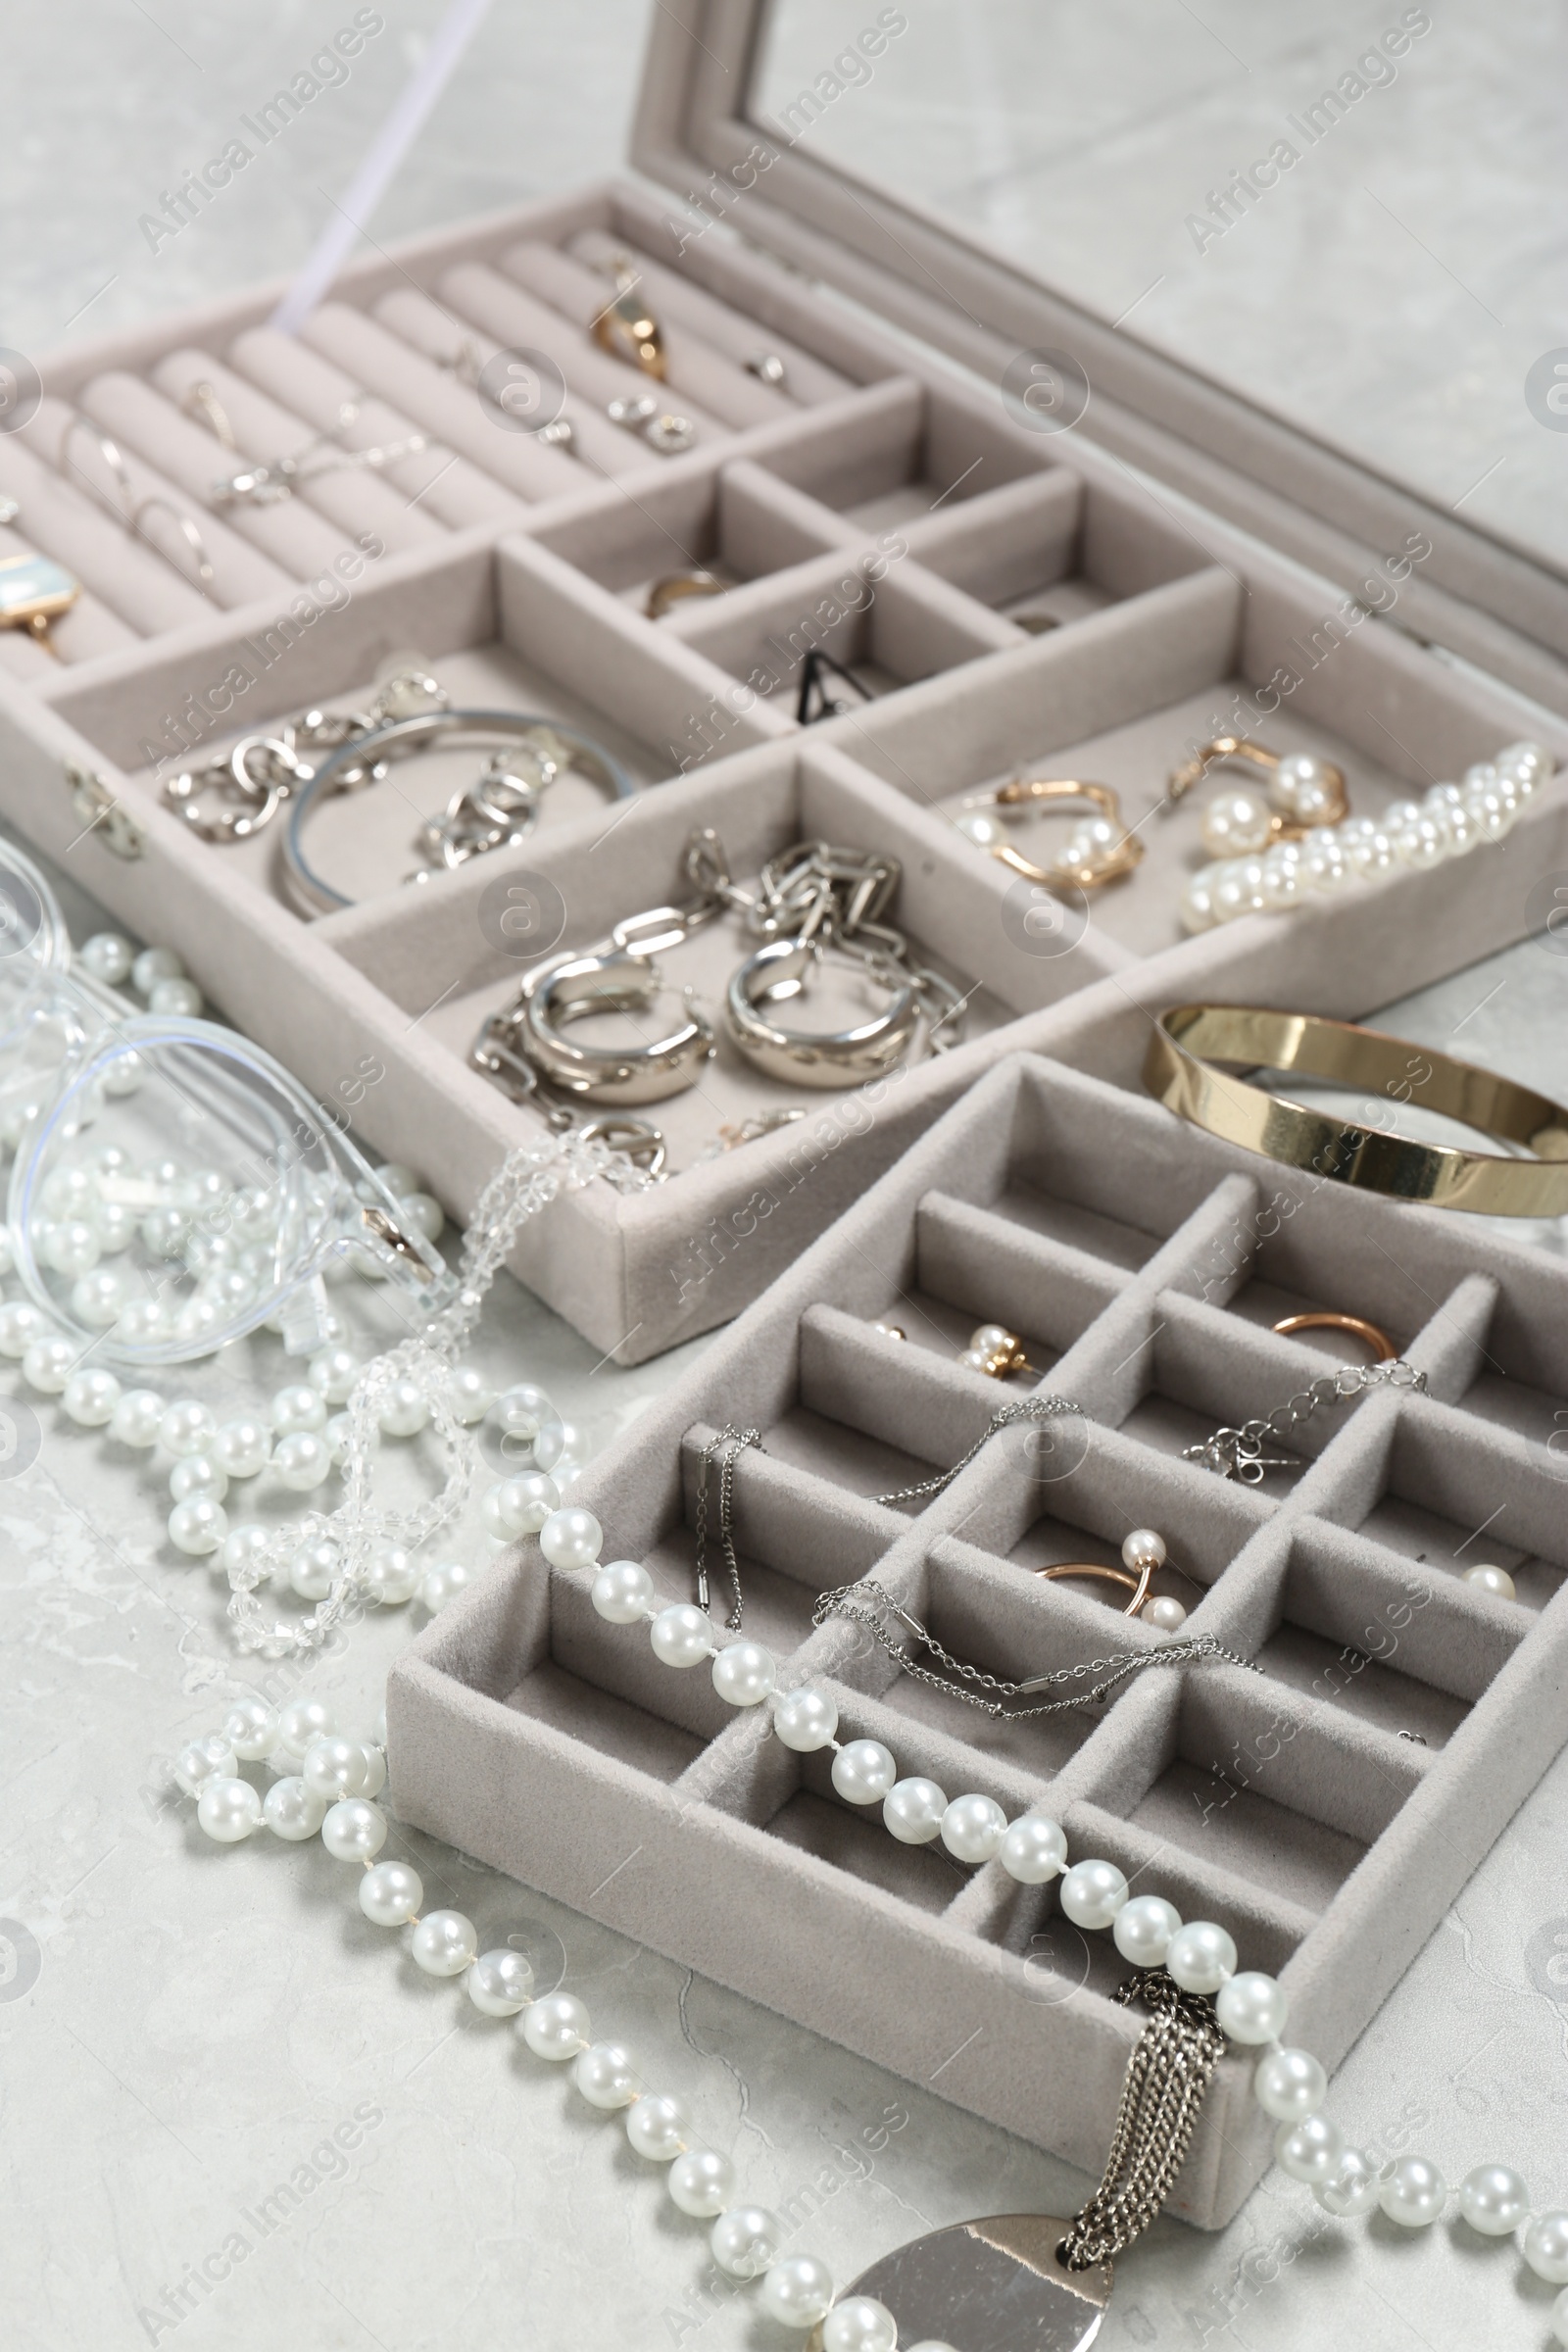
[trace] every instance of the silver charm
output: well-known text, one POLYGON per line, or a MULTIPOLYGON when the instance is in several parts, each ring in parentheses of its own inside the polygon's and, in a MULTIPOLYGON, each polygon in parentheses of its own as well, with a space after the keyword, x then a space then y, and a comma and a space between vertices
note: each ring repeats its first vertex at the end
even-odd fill
MULTIPOLYGON (((1056 2255, 1070 2223, 1051 2216, 1007 2215, 981 2218, 929 2233, 882 2258, 858 2278, 846 2292, 875 2297, 895 2316, 900 2345, 930 2339, 960 2347, 962 2352, 1086 2352, 1099 2332, 1113 2285, 1109 2260, 1078 2273, 1067 2270, 1056 2255)), ((820 2326, 808 2337, 807 2352, 822 2352, 820 2326)))

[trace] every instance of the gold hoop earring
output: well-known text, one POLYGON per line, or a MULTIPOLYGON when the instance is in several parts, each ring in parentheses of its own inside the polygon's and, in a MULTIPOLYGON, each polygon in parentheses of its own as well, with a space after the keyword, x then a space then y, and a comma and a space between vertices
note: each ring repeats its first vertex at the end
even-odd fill
POLYGON ((1118 797, 1109 786, 1078 779, 1017 779, 963 801, 963 810, 977 812, 956 818, 957 829, 1017 875, 1057 893, 1071 889, 1090 894, 1129 874, 1144 857, 1144 845, 1122 822, 1118 797), (1031 862, 1006 841, 1000 825, 980 811, 993 808, 1005 814, 1018 812, 1037 803, 1083 802, 1099 813, 1080 822, 1057 857, 1044 867, 1031 862))
POLYGON ((1214 858, 1253 855, 1279 841, 1298 840, 1315 827, 1340 824, 1351 813, 1345 772, 1332 762, 1305 754, 1280 755, 1245 737, 1226 735, 1209 742, 1169 775, 1166 806, 1177 803, 1215 766, 1232 764, 1248 768, 1265 781, 1265 794, 1241 789, 1219 795, 1204 808, 1203 846, 1214 858))

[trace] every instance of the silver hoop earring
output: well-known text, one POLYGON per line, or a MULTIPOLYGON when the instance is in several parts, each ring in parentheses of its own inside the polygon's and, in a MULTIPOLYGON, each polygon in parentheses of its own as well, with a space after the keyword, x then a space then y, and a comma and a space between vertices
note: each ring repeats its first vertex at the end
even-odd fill
POLYGON ((574 956, 547 966, 524 982, 515 1017, 515 1040, 539 1076, 560 1092, 578 1099, 616 1106, 654 1102, 688 1089, 715 1050, 712 1028, 701 1012, 689 1004, 687 1018, 663 1037, 635 1048, 584 1045, 562 1033, 565 1024, 602 1011, 644 1012, 665 986, 659 966, 647 956, 617 946, 605 953, 574 956))
POLYGON ((906 971, 880 957, 855 956, 850 960, 893 992, 882 1013, 851 1028, 826 1034, 791 1030, 771 1015, 771 1006, 800 1001, 806 993, 806 976, 822 957, 823 948, 815 939, 781 939, 758 949, 730 977, 724 1003, 726 1025, 739 1052, 753 1065, 773 1079, 824 1090, 845 1089, 885 1073, 915 1049, 923 1027, 934 1051, 948 1043, 944 1030, 962 1011, 962 998, 945 981, 931 971, 906 971))

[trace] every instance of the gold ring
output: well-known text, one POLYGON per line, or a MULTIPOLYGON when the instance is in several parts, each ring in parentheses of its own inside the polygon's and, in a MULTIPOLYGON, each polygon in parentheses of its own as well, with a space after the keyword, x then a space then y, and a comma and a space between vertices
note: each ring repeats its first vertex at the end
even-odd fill
POLYGON ((1117 793, 1104 784, 1062 778, 1015 779, 990 792, 970 796, 961 804, 965 809, 991 808, 1014 811, 1033 802, 1081 801, 1100 812, 1098 820, 1072 834, 1059 857, 1045 868, 1031 862, 1009 844, 989 838, 974 820, 958 827, 1017 875, 1056 892, 1071 888, 1089 894, 1130 873, 1144 856, 1144 844, 1122 824, 1117 793))
POLYGON ((629 362, 643 372, 661 381, 665 378, 667 364, 661 324, 635 292, 635 277, 628 273, 620 277, 617 295, 593 320, 593 339, 610 355, 629 362))
POLYGON ((1377 1031, 1325 1018, 1260 1007, 1188 1004, 1160 1014, 1144 1063, 1144 1084, 1168 1109, 1217 1137, 1281 1164, 1311 1171, 1326 1181, 1442 1208, 1509 1216, 1547 1217, 1568 1213, 1568 1109, 1504 1077, 1377 1031), (1210 1063, 1297 1074, 1369 1092, 1363 1120, 1349 1120, 1315 1110, 1210 1067, 1210 1063), (1418 1142, 1391 1131, 1382 1115, 1410 1101, 1529 1152, 1525 1159, 1418 1142))
POLYGON ((689 599, 714 597, 728 593, 726 584, 710 571, 703 569, 663 576, 653 583, 647 594, 644 611, 647 618, 658 620, 678 604, 689 599))
POLYGON ((1036 1569, 1035 1574, 1048 1581, 1068 1577, 1091 1577, 1112 1582, 1131 1592, 1134 1596, 1126 1605, 1122 1613, 1131 1617, 1137 1615, 1147 1597, 1153 1571, 1152 1561, 1136 1576, 1126 1569, 1088 1563, 1069 1563, 1036 1569))
POLYGON ((1321 1329, 1342 1330, 1362 1341, 1370 1350, 1375 1362, 1395 1360, 1398 1351, 1389 1336, 1379 1327, 1367 1320, 1346 1313, 1324 1310, 1286 1316, 1271 1327, 1276 1334, 1287 1337, 1302 1330, 1321 1329))

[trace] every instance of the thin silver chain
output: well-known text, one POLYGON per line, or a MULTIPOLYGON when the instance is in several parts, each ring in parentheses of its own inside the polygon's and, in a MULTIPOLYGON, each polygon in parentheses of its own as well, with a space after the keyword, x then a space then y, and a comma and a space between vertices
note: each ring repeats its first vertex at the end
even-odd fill
POLYGON ((1260 1418, 1250 1419, 1239 1427, 1222 1426, 1200 1443, 1183 1449, 1183 1458, 1199 1462, 1225 1478, 1235 1477, 1247 1484, 1258 1484, 1268 1467, 1300 1468, 1298 1459, 1263 1456, 1261 1448, 1265 1441, 1284 1442, 1292 1430, 1311 1417, 1320 1407, 1346 1402, 1376 1387, 1385 1386, 1426 1394, 1429 1376, 1402 1358, 1372 1366, 1346 1365, 1320 1378, 1260 1418))
POLYGON ((1211 2001, 1182 1991, 1163 1969, 1141 1972, 1123 1982, 1112 1997, 1123 2007, 1141 1999, 1152 2013, 1130 2057, 1111 2146, 1101 2184, 1073 2220, 1057 2250, 1066 2269, 1083 2272, 1117 2256, 1153 2222, 1184 2162, 1207 2086, 1225 2044, 1211 2001))
POLYGON ((953 1467, 917 1484, 868 1497, 872 1502, 886 1505, 939 1495, 974 1460, 993 1436, 1008 1425, 1025 1422, 1043 1422, 1066 1413, 1082 1416, 1082 1408, 1077 1403, 1054 1394, 1006 1403, 996 1411, 984 1431, 953 1467))
POLYGON ((733 1597, 725 1630, 740 1631, 744 1606, 733 1536, 733 1490, 735 1459, 748 1446, 760 1447, 760 1429, 728 1425, 701 1450, 695 1519, 697 1605, 706 1613, 710 1600, 707 1553, 709 1487, 712 1465, 717 1457, 719 1497, 718 1520, 720 1541, 733 1597))
POLYGON ((918 1619, 901 1605, 877 1580, 867 1578, 821 1594, 813 1615, 813 1626, 821 1627, 830 1616, 842 1617, 866 1629, 903 1672, 994 1717, 1012 1721, 1055 1713, 1102 1700, 1122 1681, 1149 1665, 1170 1666, 1214 1659, 1252 1669, 1251 1662, 1223 1647, 1212 1636, 1200 1636, 1164 1642, 1158 1648, 1114 1654, 1013 1683, 994 1676, 951 1654, 918 1619), (1091 1690, 1032 1706, 1010 1707, 1003 1703, 1039 1690, 1082 1683, 1095 1677, 1091 1690), (949 1673, 941 1674, 917 1663, 901 1644, 888 1624, 889 1617, 897 1619, 949 1673))

